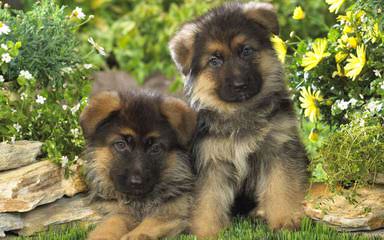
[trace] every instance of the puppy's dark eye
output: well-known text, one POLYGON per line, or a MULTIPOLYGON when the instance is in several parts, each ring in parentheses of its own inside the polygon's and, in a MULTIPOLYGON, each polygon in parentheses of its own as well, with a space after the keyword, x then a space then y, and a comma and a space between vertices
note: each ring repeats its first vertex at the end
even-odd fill
POLYGON ((115 141, 117 142, 113 143, 114 148, 118 151, 121 152, 128 150, 129 150, 129 146, 128 146, 127 142, 121 140, 119 141, 115 141))
POLYGON ((155 143, 157 144, 154 144, 150 147, 149 152, 149 153, 153 155, 157 155, 162 153, 163 149, 161 145, 162 144, 155 143))
POLYGON ((217 56, 211 56, 209 60, 209 65, 214 68, 220 67, 223 63, 223 60, 217 56))
POLYGON ((250 56, 254 53, 254 49, 248 45, 245 45, 241 50, 241 57, 245 58, 250 56))

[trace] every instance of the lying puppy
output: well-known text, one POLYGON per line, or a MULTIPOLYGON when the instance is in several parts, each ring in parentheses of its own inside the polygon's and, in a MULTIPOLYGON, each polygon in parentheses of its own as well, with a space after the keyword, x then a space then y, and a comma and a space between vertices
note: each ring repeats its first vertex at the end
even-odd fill
POLYGON ((308 177, 306 152, 300 140, 297 128, 297 119, 284 81, 283 68, 277 57, 270 40, 271 34, 278 34, 279 27, 276 15, 272 5, 263 3, 230 3, 210 11, 204 15, 182 26, 170 42, 170 48, 173 59, 185 78, 185 91, 193 108, 198 111, 198 126, 194 147, 198 177, 196 185, 197 191, 197 203, 192 215, 192 232, 199 237, 216 236, 219 231, 230 224, 231 208, 236 207, 236 199, 250 199, 259 206, 248 213, 252 216, 263 215, 272 229, 289 228, 298 228, 303 211, 302 204, 306 190, 308 177))
POLYGON ((176 98, 164 97, 146 92, 132 92, 100 91, 91 97, 89 104, 81 114, 80 123, 88 144, 86 156, 86 177, 93 195, 108 199, 118 199, 119 205, 115 213, 100 224, 89 234, 88 239, 103 239, 114 240, 127 239, 131 240, 140 239, 155 239, 174 236, 185 230, 188 224, 190 210, 192 198, 191 192, 194 184, 194 179, 191 169, 189 157, 186 153, 186 147, 194 131, 196 119, 195 114, 184 102, 176 98))

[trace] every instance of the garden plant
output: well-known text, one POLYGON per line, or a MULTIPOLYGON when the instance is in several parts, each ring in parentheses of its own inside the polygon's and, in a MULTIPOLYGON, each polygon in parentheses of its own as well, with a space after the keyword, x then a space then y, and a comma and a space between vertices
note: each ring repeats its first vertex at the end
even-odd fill
MULTIPOLYGON (((66 169, 69 176, 69 167, 80 159, 84 148, 84 141, 78 121, 80 112, 87 103, 92 75, 98 71, 116 69, 128 72, 142 85, 152 74, 160 73, 173 81, 168 91, 173 92, 181 89, 183 82, 171 60, 167 45, 170 38, 180 24, 226 1, 220 0, 205 1, 193 0, 164 0, 132 1, 116 0, 34 1, 20 1, 22 9, 17 10, 2 1, 0 12, 0 141, 11 143, 20 140, 33 140, 43 142, 43 157, 66 169)), ((311 183, 324 183, 333 190, 339 189, 353 191, 361 187, 371 186, 378 175, 384 174, 384 3, 379 0, 322 0, 300 1, 273 0, 279 16, 282 34, 272 36, 271 40, 280 60, 285 66, 286 78, 300 122, 300 132, 310 160, 311 183)), ((221 234, 223 239, 371 239, 363 236, 337 232, 333 229, 305 218, 298 232, 270 232, 262 222, 253 223, 246 219, 238 219, 233 227, 221 234)), ((70 225, 59 229, 52 229, 47 233, 39 234, 35 239, 84 239, 89 228, 70 225)), ((189 235, 178 239, 193 239, 189 235)))

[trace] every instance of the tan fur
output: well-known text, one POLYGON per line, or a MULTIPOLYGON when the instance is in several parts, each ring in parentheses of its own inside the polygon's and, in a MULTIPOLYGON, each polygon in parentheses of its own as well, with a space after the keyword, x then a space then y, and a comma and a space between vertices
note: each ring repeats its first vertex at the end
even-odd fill
POLYGON ((157 212, 151 216, 149 216, 143 220, 140 224, 131 231, 123 236, 121 239, 124 240, 147 239, 152 239, 150 240, 158 239, 164 237, 173 237, 177 235, 181 232, 187 227, 188 223, 183 217, 185 217, 182 214, 189 210, 189 206, 190 200, 185 198, 180 198, 164 206, 157 212))
POLYGON ((151 132, 147 134, 146 135, 147 138, 154 137, 152 138, 156 138, 160 137, 160 133, 156 131, 152 131, 154 132, 151 132))
POLYGON ((197 28, 195 24, 191 23, 186 23, 188 24, 183 25, 177 34, 172 39, 169 44, 169 48, 172 49, 171 53, 172 57, 177 64, 178 69, 184 73, 189 67, 192 61, 193 52, 193 48, 192 48, 194 40, 196 28, 197 28))
POLYGON ((123 235, 128 232, 129 232, 129 230, 134 228, 135 224, 129 216, 127 215, 126 215, 117 214, 110 217, 101 224, 97 226, 98 227, 89 234, 88 239, 93 240, 120 240, 123 235))
POLYGON ((218 41, 217 42, 213 41, 208 43, 206 49, 210 56, 212 54, 218 52, 225 56, 225 55, 229 54, 230 49, 225 45, 222 43, 218 41))
MULTIPOLYGON (((263 175, 263 181, 259 188, 259 196, 260 204, 259 209, 267 220, 271 229, 276 229, 287 228, 292 229, 298 227, 303 213, 302 202, 304 196, 304 192, 300 183, 293 178, 286 175, 286 172, 283 168, 280 163, 276 163, 268 175, 263 175)), ((257 218, 257 215, 253 216, 257 218)))
POLYGON ((118 111, 122 107, 120 99, 118 93, 114 91, 105 91, 100 93, 90 100, 89 105, 85 108, 80 117, 80 123, 82 127, 85 136, 89 136, 93 134, 98 124, 114 111, 118 111))
POLYGON ((188 143, 189 139, 191 139, 193 133, 194 127, 196 124, 196 113, 190 108, 188 106, 185 102, 179 99, 171 97, 167 97, 169 98, 165 98, 161 105, 161 112, 165 115, 172 126, 177 132, 178 134, 179 141, 184 145, 188 143))
POLYGON ((245 14, 248 18, 252 19, 264 26, 264 27, 272 32, 272 33, 277 34, 279 33, 279 29, 278 20, 276 15, 276 11, 272 5, 268 3, 260 3, 250 2, 245 4, 243 10, 245 14))
POLYGON ((192 214, 191 230, 199 239, 203 239, 212 237, 215 238, 218 233, 229 225, 230 221, 227 210, 231 205, 234 198, 234 194, 231 188, 222 183, 228 179, 218 171, 212 171, 208 177, 204 180, 204 184, 196 201, 196 206, 192 214))
POLYGON ((196 82, 194 86, 193 94, 191 98, 191 105, 195 104, 198 100, 203 106, 203 108, 208 108, 219 109, 227 113, 233 113, 236 109, 235 104, 229 103, 223 102, 225 101, 220 100, 216 93, 214 92, 216 88, 216 84, 210 73, 208 72, 203 72, 197 77, 196 82))
POLYGON ((122 128, 124 129, 120 129, 120 134, 125 135, 136 136, 137 134, 133 129, 129 128, 122 128))

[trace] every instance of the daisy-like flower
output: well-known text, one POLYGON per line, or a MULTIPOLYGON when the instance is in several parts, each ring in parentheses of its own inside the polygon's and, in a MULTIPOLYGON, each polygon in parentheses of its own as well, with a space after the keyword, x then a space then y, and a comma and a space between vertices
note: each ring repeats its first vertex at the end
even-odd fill
POLYGON ((5 44, 3 43, 0 45, 3 50, 7 51, 8 50, 8 46, 5 44))
POLYGON ((310 133, 308 137, 308 139, 312 142, 316 142, 318 141, 319 133, 318 129, 314 128, 313 128, 310 133))
POLYGON ((0 22, 0 35, 4 34, 7 35, 10 31, 9 25, 8 27, 5 23, 4 24, 1 20, 0 22))
POLYGON ((3 53, 1 56, 1 58, 2 62, 9 63, 12 59, 9 53, 3 53))
POLYGON ((46 100, 46 98, 42 96, 38 95, 37 95, 36 99, 36 103, 40 104, 44 104, 46 100))
POLYGON ((346 76, 352 79, 353 80, 355 80, 358 75, 360 74, 366 63, 366 53, 365 46, 363 45, 359 46, 357 46, 357 56, 356 56, 352 54, 351 53, 350 58, 347 59, 348 64, 344 67, 346 76))
POLYGON ((29 71, 25 70, 21 70, 19 76, 19 77, 23 77, 24 79, 29 80, 33 79, 33 77, 31 73, 29 71))
POLYGON ((308 71, 312 69, 318 65, 323 58, 328 56, 330 55, 327 51, 326 53, 327 45, 327 40, 323 38, 324 39, 316 39, 312 46, 313 50, 313 52, 307 52, 304 57, 303 57, 301 66, 305 67, 303 71, 308 71))
POLYGON ((5 80, 3 76, 4 75, 0 75, 0 83, 3 83, 5 80))
POLYGON ((296 20, 301 20, 305 18, 305 13, 301 7, 302 6, 299 6, 295 8, 293 14, 292 18, 296 20))
POLYGON ((346 0, 326 0, 326 3, 330 5, 329 7, 329 11, 333 13, 333 12, 338 13, 339 10, 342 5, 345 1, 346 0))
POLYGON ((356 48, 357 46, 357 39, 354 37, 349 37, 347 40, 347 46, 351 48, 356 48))
POLYGON ((14 124, 13 125, 13 126, 18 133, 21 129, 22 128, 20 124, 18 123, 14 124))
POLYGON ((308 89, 307 89, 303 87, 300 93, 301 93, 301 97, 299 99, 301 103, 301 107, 306 110, 304 112, 305 117, 309 117, 310 122, 316 122, 316 121, 320 116, 320 111, 319 106, 321 101, 323 101, 323 97, 320 95, 320 91, 314 91, 313 94, 311 90, 308 86, 308 89))
POLYGON ((283 63, 285 62, 285 59, 287 51, 287 47, 284 41, 276 35, 274 35, 271 37, 271 41, 276 52, 279 60, 283 63))
POLYGON ((72 12, 70 16, 70 18, 77 18, 81 20, 85 18, 87 16, 83 13, 82 8, 78 7, 76 7, 72 12))
POLYGON ((96 43, 92 37, 88 38, 88 41, 99 53, 100 54, 104 56, 106 56, 105 49, 96 43))

